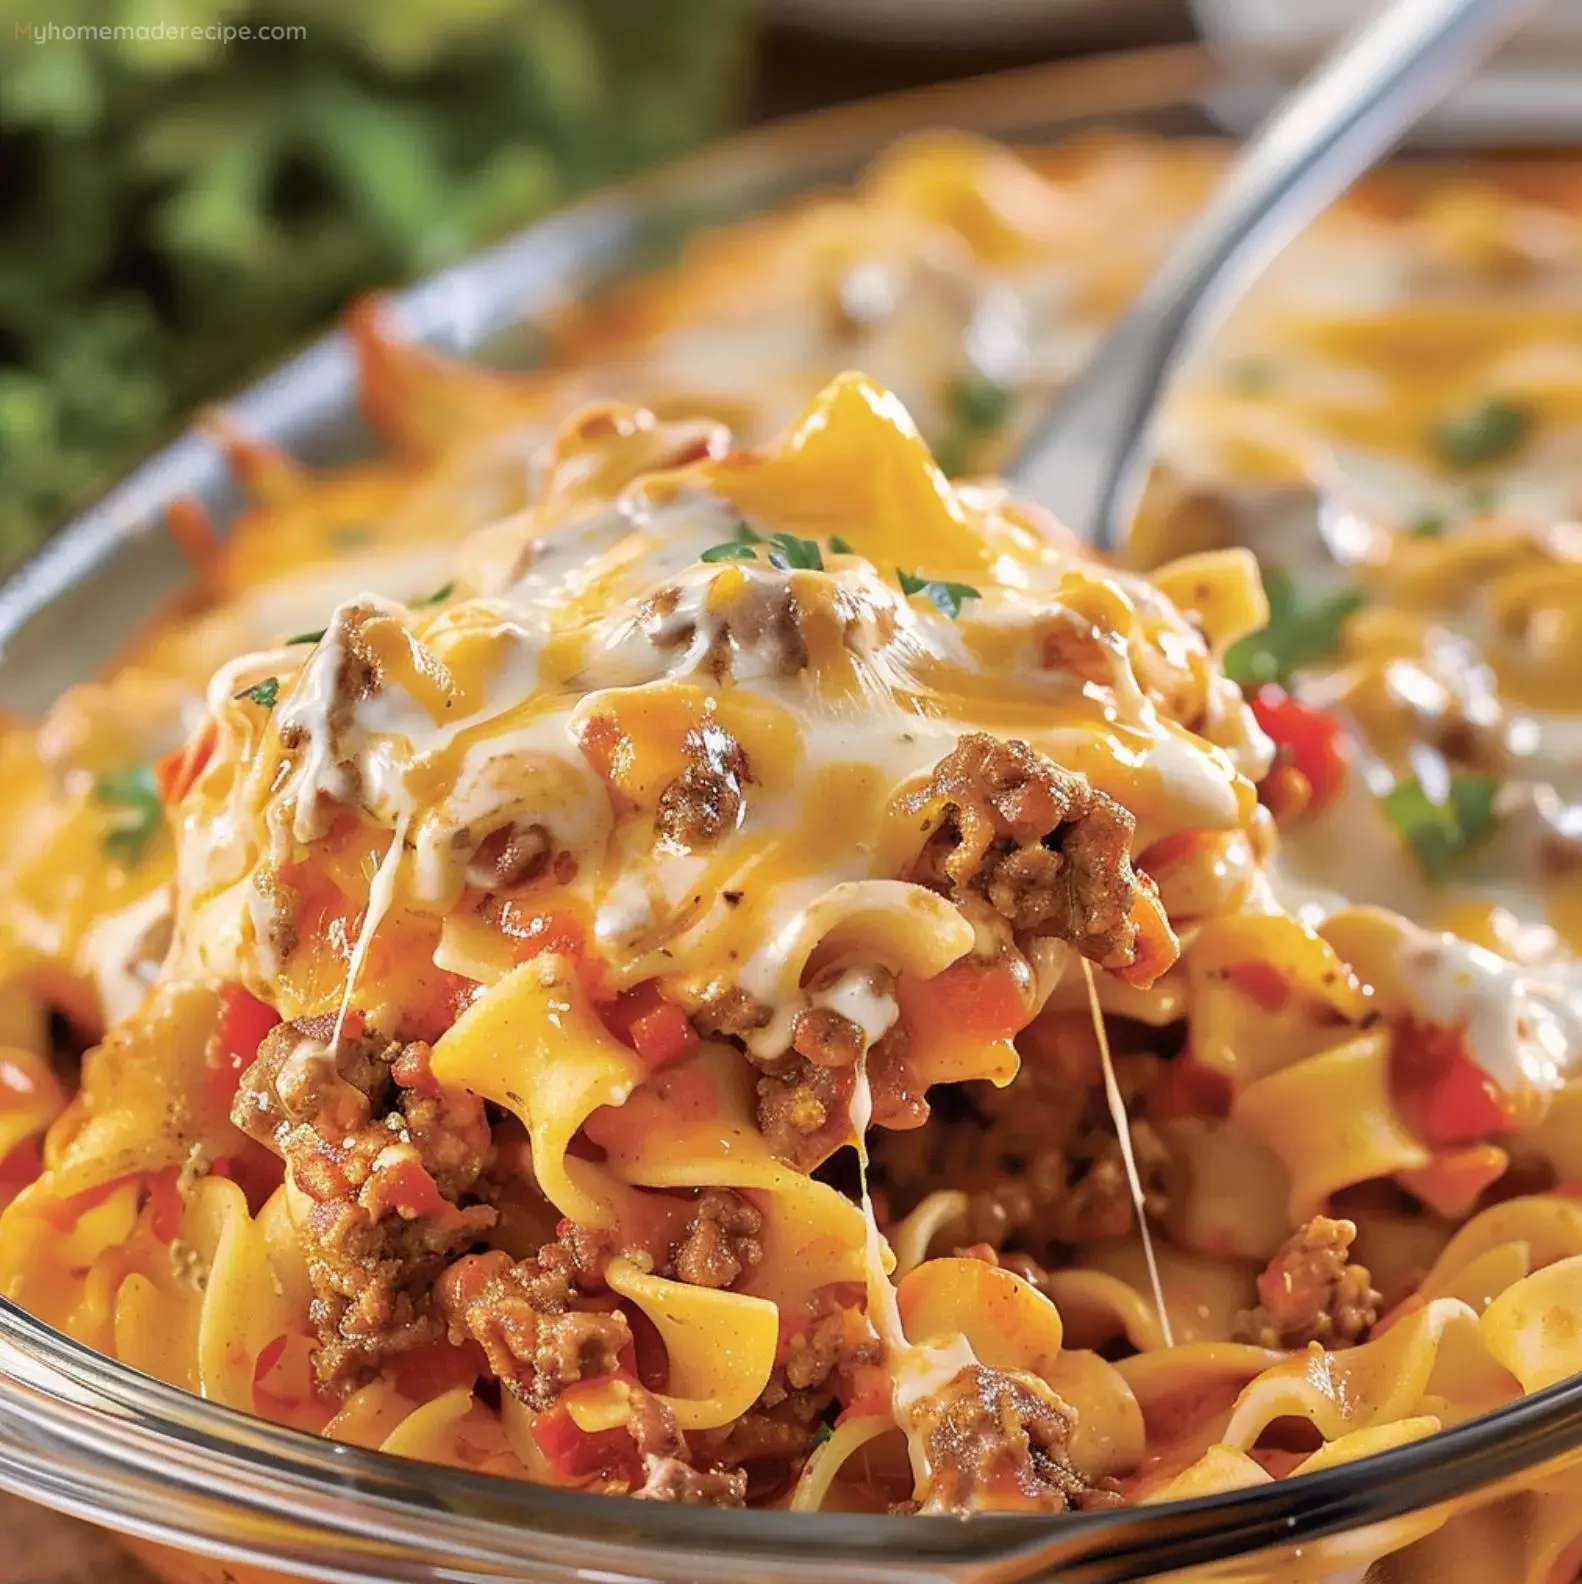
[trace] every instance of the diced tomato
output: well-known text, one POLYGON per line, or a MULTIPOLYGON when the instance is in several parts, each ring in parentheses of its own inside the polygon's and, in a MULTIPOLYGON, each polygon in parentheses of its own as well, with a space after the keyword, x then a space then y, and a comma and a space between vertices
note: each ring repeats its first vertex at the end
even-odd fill
POLYGON ((1010 1038, 1029 1024, 1034 1011, 1030 970, 1020 955, 1012 954, 987 964, 970 957, 961 958, 919 988, 931 1011, 950 1032, 982 1039, 1010 1038))
POLYGON ((278 1156, 249 1140, 245 1142, 238 1154, 219 1157, 210 1168, 210 1176, 236 1182, 243 1192, 251 1214, 256 1216, 271 1196, 284 1182, 284 1164, 278 1156))
POLYGON ((558 1475, 570 1479, 584 1479, 592 1477, 623 1478, 634 1485, 639 1481, 640 1468, 634 1442, 625 1427, 589 1433, 576 1425, 564 1404, 559 1404, 536 1417, 531 1430, 534 1439, 558 1475))
POLYGON ((1299 703, 1277 685, 1268 684, 1258 689, 1250 702, 1255 719, 1279 750, 1281 761, 1294 767, 1306 780, 1310 790, 1309 809, 1318 809, 1333 799, 1344 787, 1348 765, 1342 746, 1344 734, 1342 724, 1328 712, 1299 703))
POLYGON ((665 999, 656 981, 650 980, 624 992, 600 1008, 603 1021, 612 1034, 633 1049, 652 1070, 673 1064, 690 1054, 698 1045, 698 1036, 682 1008, 665 999))
POLYGON ((170 1244, 180 1231, 184 1205, 178 1182, 178 1169, 172 1166, 164 1169, 154 1175, 148 1182, 148 1204, 151 1228, 159 1241, 170 1244))
POLYGON ((492 909, 490 915, 495 925, 509 941, 513 957, 519 962, 547 953, 576 956, 582 954, 584 947, 583 929, 575 916, 552 911, 534 912, 508 899, 492 909))
POLYGON ((1392 1051, 1391 1081, 1394 1098, 1409 1126, 1432 1148, 1441 1149, 1481 1142, 1509 1127, 1511 1118, 1509 1102, 1489 1075, 1470 1057, 1461 1030, 1413 1022, 1398 1032, 1392 1051))
POLYGON ((210 760, 216 743, 217 729, 212 718, 207 718, 192 739, 160 757, 155 763, 155 781, 161 801, 169 808, 179 802, 195 783, 210 760))
POLYGON ((21 1141, 0 1162, 0 1208, 4 1207, 16 1193, 37 1179, 44 1168, 39 1143, 35 1137, 21 1141))
POLYGON ((220 1006, 216 1026, 216 1046, 219 1054, 218 1069, 233 1091, 240 1074, 255 1060, 262 1040, 282 1020, 273 1009, 238 985, 228 985, 221 991, 220 1006))
POLYGON ((1290 998, 1291 986, 1289 979, 1280 969, 1269 963, 1260 961, 1251 961, 1232 965, 1225 970, 1226 978, 1241 991, 1265 1010, 1273 1013, 1281 1011, 1290 998))
POLYGON ((415 1039, 433 1043, 451 1028, 484 988, 480 983, 449 971, 436 971, 435 980, 425 1001, 403 1024, 403 1032, 415 1039))
POLYGON ((361 1201, 376 1221, 389 1209, 408 1220, 443 1214, 447 1205, 434 1179, 417 1158, 406 1158, 376 1169, 361 1201))
POLYGON ((1234 1095, 1233 1085, 1226 1075, 1182 1054, 1166 1063, 1148 1089, 1143 1104, 1150 1121, 1158 1122, 1190 1116, 1224 1117, 1229 1115, 1234 1095))
POLYGON ((472 1341, 455 1346, 442 1337, 397 1357, 392 1373, 396 1390, 414 1402, 425 1403, 456 1387, 472 1385, 485 1370, 486 1363, 481 1349, 472 1341))
POLYGON ((278 1365, 286 1350, 288 1338, 282 1334, 266 1345, 259 1354, 255 1363, 254 1378, 255 1384, 265 1378, 278 1365))

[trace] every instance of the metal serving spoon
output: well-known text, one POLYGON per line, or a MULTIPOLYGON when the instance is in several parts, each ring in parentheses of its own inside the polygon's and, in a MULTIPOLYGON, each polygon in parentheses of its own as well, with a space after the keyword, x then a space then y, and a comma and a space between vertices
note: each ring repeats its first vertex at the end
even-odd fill
POLYGON ((1020 492, 1046 506, 1075 533, 1107 551, 1119 548, 1141 491, 1148 433, 1163 393, 1186 353, 1212 330, 1276 255, 1475 67, 1536 6, 1539 0, 1396 0, 1331 54, 1258 130, 1201 213, 1190 223, 1130 308, 1108 331, 1095 355, 1036 425, 1007 471, 1020 492))

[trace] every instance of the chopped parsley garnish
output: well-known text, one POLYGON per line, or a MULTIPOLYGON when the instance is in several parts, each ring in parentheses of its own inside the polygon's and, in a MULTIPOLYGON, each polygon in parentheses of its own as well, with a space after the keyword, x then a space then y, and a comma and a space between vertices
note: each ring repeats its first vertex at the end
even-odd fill
POLYGON ((408 602, 410 608, 417 609, 435 606, 443 603, 451 597, 454 593, 456 585, 453 579, 445 583, 428 595, 412 599, 408 602))
POLYGON ((147 761, 137 761, 117 771, 101 774, 94 783, 94 795, 98 801, 122 811, 122 815, 103 836, 103 848, 109 856, 124 864, 135 864, 163 823, 163 809, 152 764, 147 761))
MULTIPOLYGON (((739 524, 733 537, 702 552, 699 558, 704 563, 732 562, 756 559, 756 546, 767 545, 769 564, 780 570, 825 570, 823 556, 817 541, 798 537, 787 532, 777 532, 765 538, 744 521, 739 524)), ((838 535, 830 535, 828 541, 832 554, 856 554, 850 544, 838 535)))
POLYGON ((1486 483, 1469 490, 1467 497, 1467 506, 1470 511, 1485 512, 1492 510, 1499 502, 1499 491, 1495 485, 1486 483))
POLYGON ((1502 784, 1498 777, 1486 774, 1452 773, 1445 801, 1433 801, 1416 777, 1399 782, 1382 800, 1385 813, 1411 846, 1428 881, 1439 885, 1450 879, 1462 858, 1490 838, 1498 824, 1494 806, 1502 784))
POLYGON ((1435 539, 1443 536, 1448 525, 1446 516, 1442 513, 1427 512, 1413 519, 1407 526, 1405 531, 1408 537, 1423 539, 1435 539))
POLYGON ((332 547, 338 550, 346 550, 359 548, 366 544, 370 537, 368 528, 361 524, 343 524, 332 529, 329 536, 332 547))
POLYGON ((280 685, 278 677, 271 676, 235 694, 234 698, 240 701, 250 701, 267 709, 273 707, 278 700, 280 685))
POLYGON ((706 563, 714 563, 755 559, 754 546, 767 542, 744 520, 739 520, 731 538, 702 552, 699 559, 706 563))
POLYGON ((939 436, 932 449, 936 465, 948 476, 954 477, 971 465, 984 439, 1005 427, 1013 416, 1018 393, 1014 388, 994 379, 974 367, 954 375, 945 392, 945 405, 950 421, 949 427, 939 436))
POLYGON ((1343 623, 1367 601, 1362 589, 1346 586, 1304 604, 1288 574, 1274 569, 1264 579, 1271 614, 1267 626, 1234 642, 1224 654, 1224 671, 1236 682, 1249 688, 1286 681, 1293 673, 1336 652, 1343 623))
POLYGON ((932 579, 897 568, 896 573, 902 591, 909 597, 921 593, 944 614, 953 619, 958 618, 966 599, 982 598, 978 588, 962 583, 932 579))
POLYGON ((833 1432, 832 1427, 826 1423, 821 1423, 816 1429, 813 1435, 810 1447, 810 1451, 816 1450, 822 1446, 831 1439, 833 1432))
POLYGON ((321 641, 325 636, 327 629, 321 629, 314 631, 304 632, 285 639, 286 646, 312 645, 321 641))
POLYGON ((769 558, 771 565, 781 570, 823 570, 823 558, 816 541, 799 538, 786 532, 777 532, 771 536, 769 558))
POLYGON ((1454 468, 1469 468, 1498 460, 1516 448, 1531 431, 1533 416, 1529 408, 1505 398, 1490 398, 1464 412, 1441 419, 1432 429, 1432 438, 1443 460, 1454 468))
POLYGON ((1011 387, 993 379, 976 369, 971 369, 954 376, 947 393, 949 411, 955 424, 964 430, 980 433, 999 429, 1008 422, 1014 410, 1016 393, 1011 387))

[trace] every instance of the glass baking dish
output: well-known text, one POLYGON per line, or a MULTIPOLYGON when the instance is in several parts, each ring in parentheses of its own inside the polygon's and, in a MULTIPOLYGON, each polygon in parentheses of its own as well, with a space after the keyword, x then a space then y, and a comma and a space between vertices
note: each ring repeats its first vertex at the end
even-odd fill
MULTIPOLYGON (((1531 1562, 1511 1564, 1513 1584, 1572 1584, 1576 1548, 1527 1538, 1522 1505, 1534 1484, 1563 1493, 1582 1467, 1582 1379, 1563 1383, 1423 1442, 1298 1479, 1199 1501, 1057 1517, 891 1518, 669 1507, 517 1484, 322 1441, 208 1404, 96 1355, 0 1300, 0 1487, 115 1529, 168 1580, 242 1584, 283 1574, 324 1579, 698 1581, 744 1584, 1056 1579, 1098 1584, 1173 1574, 1208 1580, 1438 1583, 1456 1536, 1452 1523, 1416 1571, 1369 1559, 1433 1527, 1442 1504, 1501 1502, 1499 1529, 1531 1562)), ((1096 123, 1189 133, 1210 126, 1199 106, 1221 84, 1206 54, 1185 47, 1051 66, 831 111, 745 136, 640 182, 579 205, 395 300, 405 333, 438 348, 518 361, 531 356, 534 320, 557 303, 660 261, 688 234, 850 175, 893 136, 919 125, 958 125, 1026 144, 1096 123)), ((180 591, 188 565, 165 527, 164 506, 177 495, 197 495, 222 524, 238 502, 216 446, 193 432, 176 441, 49 542, 0 588, 0 706, 35 710, 113 653, 156 605, 180 591)), ((355 413, 353 354, 342 336, 320 341, 229 405, 242 427, 316 461, 346 458, 370 443, 355 413)))

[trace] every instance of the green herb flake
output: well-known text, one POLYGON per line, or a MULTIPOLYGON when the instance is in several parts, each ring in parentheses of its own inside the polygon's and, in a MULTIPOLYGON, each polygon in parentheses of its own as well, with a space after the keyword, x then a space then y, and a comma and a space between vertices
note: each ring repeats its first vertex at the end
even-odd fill
POLYGON ((318 643, 325 637, 327 629, 318 630, 301 633, 285 639, 286 646, 314 645, 318 643))
POLYGON ((232 696, 239 701, 250 701, 266 709, 273 708, 278 699, 280 686, 278 677, 271 676, 248 688, 242 690, 232 696))
POLYGON ((137 761, 117 771, 101 774, 94 783, 94 796, 98 802, 120 811, 120 816, 104 834, 102 845, 108 856, 128 866, 137 863, 163 823, 164 813, 152 764, 147 761, 137 761))
POLYGON ((1470 468, 1500 460, 1519 446, 1532 429, 1533 415, 1528 407, 1505 398, 1489 398, 1464 412, 1443 418, 1433 426, 1431 437, 1444 463, 1455 468, 1470 468))
POLYGON ((1497 776, 1458 772, 1451 776, 1447 797, 1442 803, 1432 800, 1416 777, 1399 782, 1382 800, 1385 813, 1412 848, 1428 881, 1440 885, 1452 878, 1462 859, 1490 838, 1498 823, 1494 806, 1502 784, 1497 776))
POLYGON ((820 549, 815 541, 802 539, 785 532, 778 532, 771 536, 769 558, 772 565, 781 570, 823 570, 823 561, 820 549))
POLYGON ((1014 389, 973 368, 955 375, 947 389, 947 405, 953 422, 962 430, 979 434, 1002 429, 1013 415, 1016 398, 1014 389))
POLYGON ((1415 518, 1407 525, 1405 532, 1408 537, 1419 539, 1436 539, 1443 536, 1448 526, 1445 514, 1428 511, 1415 518))
POLYGON ((732 540, 712 546, 702 552, 699 558, 704 563, 714 563, 753 560, 757 555, 752 545, 738 541, 732 540))
POLYGON ((828 540, 832 554, 851 555, 856 554, 852 546, 842 537, 838 535, 830 535, 828 540))
POLYGON ((439 605, 451 598, 455 591, 456 585, 453 579, 445 583, 428 595, 412 599, 408 602, 409 608, 418 609, 431 607, 439 605))
POLYGON ((1336 653, 1344 622, 1367 602, 1363 591, 1350 585, 1303 604, 1289 575, 1276 569, 1265 576, 1265 585, 1271 614, 1267 627, 1239 639, 1226 650, 1223 663, 1227 675, 1246 688, 1285 682, 1294 672, 1336 653))
POLYGON ((344 524, 332 529, 328 538, 333 549, 342 551, 360 548, 368 543, 370 536, 369 529, 363 524, 344 524))
POLYGON ((946 616, 955 619, 959 617, 965 601, 982 597, 979 589, 967 584, 929 578, 897 568, 896 573, 901 589, 909 597, 921 593, 946 616))
POLYGON ((821 1423, 814 1432, 811 1443, 810 1451, 816 1451, 831 1439, 833 1432, 832 1427, 826 1423, 821 1423))

